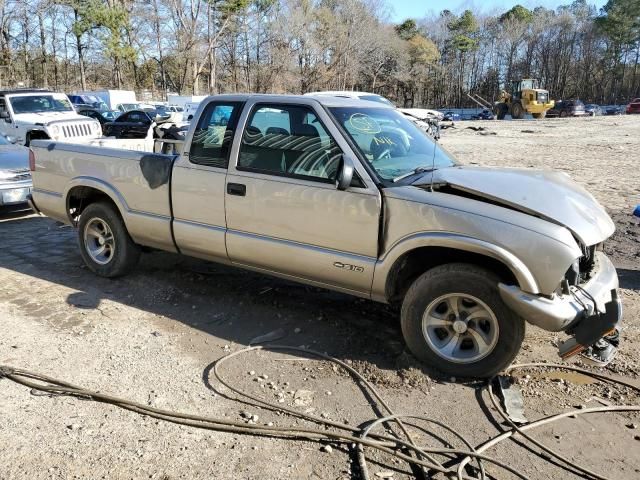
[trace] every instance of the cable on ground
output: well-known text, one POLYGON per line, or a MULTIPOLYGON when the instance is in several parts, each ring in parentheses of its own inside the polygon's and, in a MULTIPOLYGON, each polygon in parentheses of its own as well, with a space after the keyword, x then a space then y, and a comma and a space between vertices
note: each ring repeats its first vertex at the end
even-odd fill
MULTIPOLYGON (((60 380, 26 370, 0 365, 0 376, 37 391, 58 395, 67 395, 112 405, 154 418, 186 426, 216 431, 284 439, 355 444, 358 449, 358 460, 364 480, 370 480, 364 448, 369 447, 421 468, 430 475, 440 472, 447 477, 462 480, 484 480, 488 478, 482 461, 498 466, 524 480, 529 479, 509 464, 488 456, 484 452, 501 442, 518 434, 571 468, 576 474, 590 479, 605 480, 609 479, 578 464, 567 460, 561 455, 533 438, 526 432, 533 429, 570 416, 608 412, 640 412, 640 406, 634 405, 589 408, 570 411, 550 416, 522 425, 514 424, 501 407, 491 388, 494 378, 487 383, 485 388, 493 405, 511 428, 475 448, 461 433, 441 422, 427 417, 395 414, 370 382, 348 364, 325 354, 307 349, 281 345, 270 345, 245 348, 222 357, 213 364, 213 371, 219 382, 254 405, 285 413, 320 425, 324 429, 251 425, 226 419, 189 414, 160 409, 106 394, 91 391, 60 380), (242 391, 221 375, 223 364, 238 356, 255 350, 296 352, 331 362, 343 368, 363 387, 371 394, 376 403, 387 411, 386 415, 380 414, 364 428, 359 428, 300 412, 278 404, 272 404, 260 398, 242 391), (463 442, 467 449, 418 446, 401 419, 419 420, 437 425, 446 430, 463 442), (374 434, 373 428, 385 424, 392 434, 374 434), (445 466, 433 456, 439 455, 452 459, 445 466), (474 460, 479 467, 470 476, 468 466, 474 460), (407 439, 401 438, 391 427, 395 423, 407 439)), ((640 393, 640 388, 629 382, 570 366, 544 363, 533 363, 510 366, 505 373, 521 368, 554 368, 574 371, 604 382, 625 386, 640 393)))

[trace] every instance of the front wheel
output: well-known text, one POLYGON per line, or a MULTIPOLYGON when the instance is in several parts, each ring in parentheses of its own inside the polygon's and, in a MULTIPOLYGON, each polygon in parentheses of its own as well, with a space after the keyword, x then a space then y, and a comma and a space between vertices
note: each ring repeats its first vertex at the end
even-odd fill
POLYGON ((525 115, 525 112, 520 102, 513 102, 511 106, 511 115, 513 119, 524 119, 525 115))
POLYGON ((417 358, 447 374, 459 377, 491 377, 509 365, 517 355, 524 337, 525 327, 524 320, 509 309, 501 299, 498 289, 498 278, 489 271, 471 264, 446 264, 429 270, 417 279, 406 294, 402 307, 401 320, 403 335, 410 350, 417 358))
POLYGON ((134 268, 140 258, 140 247, 133 242, 119 213, 111 204, 104 202, 89 204, 81 214, 78 226, 78 230, 81 254, 87 266, 95 273, 104 277, 112 278, 124 275, 134 268))

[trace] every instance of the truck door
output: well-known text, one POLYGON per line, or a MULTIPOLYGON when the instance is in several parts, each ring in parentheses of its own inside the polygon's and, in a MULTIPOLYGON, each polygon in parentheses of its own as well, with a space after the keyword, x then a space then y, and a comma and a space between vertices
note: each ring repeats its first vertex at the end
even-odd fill
POLYGON ((235 141, 233 155, 236 165, 230 165, 226 186, 227 249, 230 260, 236 264, 354 293, 369 295, 378 248, 378 235, 381 201, 379 192, 361 165, 356 162, 356 173, 351 187, 343 191, 337 190, 335 180, 343 153, 354 158, 350 148, 325 111, 314 103, 301 99, 290 104, 252 102, 246 109, 239 124, 244 125, 242 135, 235 141))
POLYGON ((182 253, 193 256, 221 262, 228 262, 225 244, 226 223, 225 218, 225 181, 231 146, 236 124, 242 108, 242 102, 230 101, 215 101, 206 105, 198 119, 195 129, 186 140, 185 150, 174 166, 172 181, 173 230, 176 243, 182 253))

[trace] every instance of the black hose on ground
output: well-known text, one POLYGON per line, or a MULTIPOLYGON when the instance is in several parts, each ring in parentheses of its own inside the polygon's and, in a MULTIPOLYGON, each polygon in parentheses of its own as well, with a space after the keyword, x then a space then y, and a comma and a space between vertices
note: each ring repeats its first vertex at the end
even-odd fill
MULTIPOLYGON (((323 429, 251 425, 226 419, 187 414, 160 409, 101 393, 88 390, 60 380, 26 370, 0 365, 0 376, 32 389, 52 394, 68 395, 112 405, 158 419, 192 427, 216 431, 297 440, 332 442, 357 445, 359 463, 364 480, 370 479, 363 447, 369 447, 421 468, 430 474, 441 473, 449 477, 453 476, 460 480, 473 480, 486 479, 483 460, 506 470, 524 480, 529 479, 509 464, 484 455, 485 451, 517 433, 549 454, 565 463, 585 478, 604 480, 610 479, 568 460, 531 437, 526 431, 566 417, 601 412, 640 412, 640 405, 602 407, 576 410, 550 416, 519 426, 510 421, 491 390, 492 379, 487 383, 486 390, 494 406, 512 428, 475 448, 459 432, 439 421, 422 416, 396 415, 369 381, 346 363, 322 353, 307 349, 278 345, 264 347, 250 347, 231 353, 215 362, 213 371, 220 382, 236 394, 259 406, 291 415, 321 425, 323 429), (221 375, 221 368, 224 363, 239 355, 258 350, 287 351, 301 353, 331 362, 343 368, 367 389, 377 403, 389 413, 385 416, 379 415, 366 428, 361 429, 308 414, 304 414, 284 406, 272 404, 238 389, 221 375), (426 447, 417 445, 402 422, 403 418, 416 419, 435 424, 451 433, 463 442, 468 449, 426 447), (384 423, 390 430, 393 423, 397 424, 405 436, 405 440, 391 430, 394 436, 372 433, 375 427, 384 423), (440 455, 459 459, 454 465, 446 467, 433 456, 440 455), (470 476, 465 469, 472 460, 478 463, 478 476, 470 476)), ((628 387, 640 392, 638 387, 628 382, 574 367, 563 365, 538 363, 512 366, 506 372, 521 368, 557 368, 575 371, 599 380, 628 387)))

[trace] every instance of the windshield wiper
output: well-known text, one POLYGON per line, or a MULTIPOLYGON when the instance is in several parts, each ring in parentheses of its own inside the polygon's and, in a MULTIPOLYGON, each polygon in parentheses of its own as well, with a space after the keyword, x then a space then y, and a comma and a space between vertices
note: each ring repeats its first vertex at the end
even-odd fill
POLYGON ((417 167, 413 170, 409 172, 397 177, 392 180, 394 183, 410 176, 422 173, 426 173, 435 169, 431 166, 421 166, 417 167))

